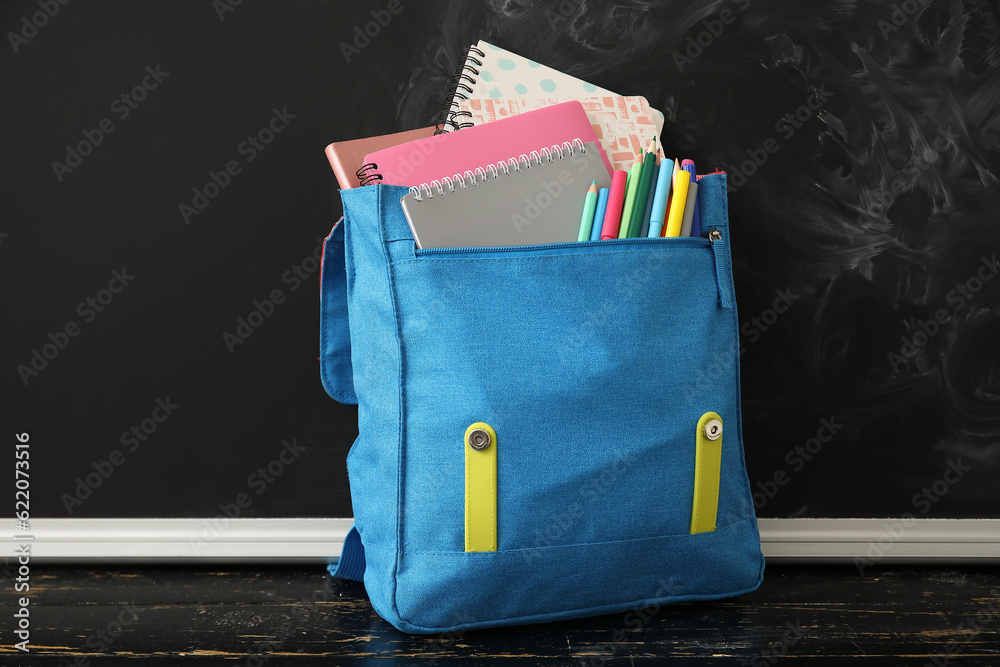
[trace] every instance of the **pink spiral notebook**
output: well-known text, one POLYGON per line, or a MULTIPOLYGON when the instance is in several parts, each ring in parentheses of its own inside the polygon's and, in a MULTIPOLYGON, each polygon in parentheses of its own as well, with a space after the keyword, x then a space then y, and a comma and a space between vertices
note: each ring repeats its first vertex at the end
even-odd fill
POLYGON ((488 165, 506 161, 541 149, 575 142, 595 142, 608 173, 612 172, 611 164, 595 134, 589 118, 580 102, 574 100, 483 124, 457 132, 440 134, 384 149, 365 156, 364 161, 371 166, 368 173, 374 181, 392 185, 416 186, 488 165))

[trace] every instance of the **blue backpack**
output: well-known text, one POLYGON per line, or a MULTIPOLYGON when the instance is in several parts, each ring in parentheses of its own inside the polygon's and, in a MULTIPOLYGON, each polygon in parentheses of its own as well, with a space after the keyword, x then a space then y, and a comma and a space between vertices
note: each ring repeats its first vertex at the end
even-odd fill
POLYGON ((550 621, 610 613, 670 602, 724 598, 755 590, 765 569, 744 461, 739 386, 739 338, 731 264, 725 174, 703 176, 698 192, 704 238, 640 238, 521 247, 417 249, 400 204, 406 187, 377 185, 341 191, 344 215, 325 242, 321 282, 321 377, 327 392, 340 403, 358 403, 359 434, 346 457, 355 519, 332 575, 363 582, 376 612, 398 629, 412 633, 430 633, 550 621))

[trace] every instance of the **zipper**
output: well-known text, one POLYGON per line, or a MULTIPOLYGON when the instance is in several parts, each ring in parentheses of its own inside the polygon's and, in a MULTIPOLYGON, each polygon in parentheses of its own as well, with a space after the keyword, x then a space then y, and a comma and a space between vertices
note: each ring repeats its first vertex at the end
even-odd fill
POLYGON ((639 237, 593 241, 555 243, 520 246, 429 248, 415 249, 415 256, 481 253, 531 252, 599 246, 609 246, 638 243, 661 244, 688 244, 707 245, 711 247, 720 305, 724 308, 731 309, 733 305, 728 285, 725 240, 720 232, 714 228, 709 228, 707 237, 639 237))
POLYGON ((557 249, 617 245, 633 243, 685 243, 706 244, 710 240, 702 237, 634 237, 632 238, 616 239, 540 244, 524 246, 504 246, 433 248, 427 248, 415 249, 415 256, 427 255, 490 252, 530 252, 557 249))
POLYGON ((723 308, 732 309, 732 300, 729 292, 725 259, 727 255, 724 246, 725 241, 721 233, 716 228, 710 228, 708 234, 708 238, 712 250, 720 303, 723 308))

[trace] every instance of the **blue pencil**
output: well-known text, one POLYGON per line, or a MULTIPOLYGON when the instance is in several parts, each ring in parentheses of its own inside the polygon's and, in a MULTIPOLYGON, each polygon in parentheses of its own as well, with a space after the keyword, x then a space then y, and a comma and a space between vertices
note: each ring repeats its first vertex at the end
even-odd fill
POLYGON ((601 188, 599 191, 592 231, 590 238, 591 241, 601 241, 601 233, 606 212, 608 199, 610 192, 610 188, 601 188))

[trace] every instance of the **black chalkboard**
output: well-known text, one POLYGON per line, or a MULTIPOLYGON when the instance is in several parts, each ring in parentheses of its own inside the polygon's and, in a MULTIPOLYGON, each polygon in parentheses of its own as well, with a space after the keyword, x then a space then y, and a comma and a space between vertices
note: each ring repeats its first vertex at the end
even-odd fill
POLYGON ((4 284, 2 431, 12 453, 16 433, 30 433, 33 517, 211 517, 244 492, 254 501, 239 511, 246 517, 334 517, 351 515, 344 457, 356 434, 356 410, 327 398, 318 379, 318 246, 340 213, 337 185, 322 152, 327 143, 434 124, 456 66, 480 38, 618 92, 644 96, 666 115, 665 152, 728 171, 742 349, 743 410, 747 463, 761 517, 1000 517, 1000 341, 998 138, 1000 127, 1000 20, 994 3, 719 0, 708 2, 515 2, 369 1, 59 2, 33 1, 0 3, 5 214, 0 222, 0 278, 4 284))

